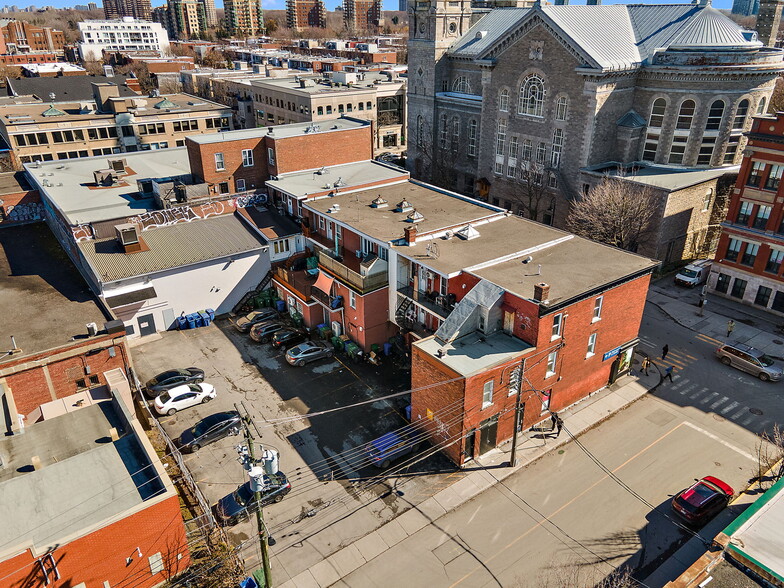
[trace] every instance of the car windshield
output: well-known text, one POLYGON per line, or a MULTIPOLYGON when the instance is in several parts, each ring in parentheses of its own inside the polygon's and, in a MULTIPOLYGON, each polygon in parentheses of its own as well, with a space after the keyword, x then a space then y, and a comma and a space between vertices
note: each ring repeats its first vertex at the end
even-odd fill
POLYGON ((770 367, 774 364, 774 360, 769 356, 763 354, 759 357, 757 358, 764 367, 770 367))
POLYGON ((167 403, 171 398, 168 392, 163 392, 159 397, 160 402, 163 404, 167 403))
POLYGON ((254 494, 250 489, 250 485, 247 483, 239 487, 233 494, 235 501, 241 506, 245 507, 253 500, 254 494))
POLYGON ((215 425, 222 420, 222 415, 213 415, 204 419, 200 422, 195 425, 192 429, 192 433, 194 437, 198 437, 202 436, 208 432, 215 425))
POLYGON ((165 381, 171 378, 178 376, 180 372, 173 370, 159 374, 153 381, 160 382, 165 381))
POLYGON ((683 502, 696 509, 700 507, 717 492, 703 483, 697 483, 695 486, 683 493, 682 498, 683 502))
POLYGON ((695 270, 689 269, 684 269, 679 273, 683 276, 693 278, 691 277, 696 277, 697 273, 695 270))
POLYGON ((292 356, 296 356, 300 355, 305 351, 306 347, 302 346, 295 346, 290 349, 289 352, 292 356))

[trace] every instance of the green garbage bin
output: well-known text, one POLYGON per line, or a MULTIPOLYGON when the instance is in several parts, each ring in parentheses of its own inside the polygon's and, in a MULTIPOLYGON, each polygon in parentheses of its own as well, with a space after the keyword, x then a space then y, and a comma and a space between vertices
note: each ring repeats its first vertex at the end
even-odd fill
POLYGON ((336 351, 341 351, 343 348, 343 342, 339 337, 335 336, 333 336, 331 340, 331 342, 333 346, 336 351))
POLYGON ((371 347, 371 351, 375 353, 377 355, 379 354, 381 349, 379 344, 372 344, 371 347))

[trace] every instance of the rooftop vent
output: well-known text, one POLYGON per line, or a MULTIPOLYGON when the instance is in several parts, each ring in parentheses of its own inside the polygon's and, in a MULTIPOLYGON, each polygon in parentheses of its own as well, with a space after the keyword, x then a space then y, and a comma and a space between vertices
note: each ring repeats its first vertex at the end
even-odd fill
POLYGON ((123 247, 125 253, 131 253, 141 251, 141 243, 138 228, 135 224, 129 223, 123 223, 125 224, 115 225, 115 232, 118 243, 123 247))
POLYGON ((117 174, 126 174, 126 167, 127 163, 125 159, 108 159, 108 167, 117 174))
POLYGON ((327 211, 329 213, 336 213, 340 211, 340 206, 338 203, 334 203, 327 211))
POLYGON ((101 186, 108 187, 114 185, 117 180, 117 176, 115 171, 111 169, 103 169, 101 170, 97 170, 93 172, 95 184, 101 186))
POLYGON ((398 204, 396 210, 398 212, 409 212, 413 210, 414 210, 413 205, 405 199, 399 203, 398 204))
POLYGON ((316 171, 316 173, 319 175, 323 175, 329 173, 329 170, 325 167, 323 167, 316 171))
POLYGON ((342 179, 344 178, 340 177, 335 181, 334 186, 336 188, 343 187, 347 185, 347 183, 342 179))
POLYGON ((457 236, 465 240, 470 240, 478 237, 481 235, 470 223, 456 232, 457 236))
POLYGON ((388 202, 379 195, 372 201, 371 206, 371 207, 376 208, 385 208, 388 206, 388 202))
POLYGON ((420 213, 414 209, 409 215, 407 215, 406 221, 412 223, 417 223, 423 221, 425 217, 420 213))
POLYGON ((488 33, 488 31, 484 30, 480 30, 479 32, 478 30, 475 36, 475 39, 482 39, 486 37, 488 33))

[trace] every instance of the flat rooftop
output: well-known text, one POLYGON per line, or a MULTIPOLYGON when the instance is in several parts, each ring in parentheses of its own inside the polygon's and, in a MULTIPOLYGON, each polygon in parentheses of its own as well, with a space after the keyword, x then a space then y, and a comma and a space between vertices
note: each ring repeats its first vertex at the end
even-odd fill
POLYGON ((238 209, 237 213, 250 225, 260 232, 268 242, 269 241, 302 234, 301 226, 286 216, 279 214, 273 209, 262 206, 251 206, 238 209))
MULTIPOLYGON (((658 265, 657 261, 579 237, 575 236, 531 254, 532 261, 525 264, 518 258, 477 270, 473 273, 525 299, 533 299, 534 285, 543 282, 550 285, 549 305, 553 306, 616 281, 653 268, 658 265)), ((504 253, 499 251, 499 257, 504 253)))
MULTIPOLYGON (((269 78, 260 80, 256 79, 251 82, 252 86, 262 87, 275 90, 305 94, 330 93, 351 93, 372 91, 386 83, 399 84, 404 84, 406 79, 397 79, 390 82, 385 74, 368 71, 361 73, 365 77, 350 86, 343 85, 330 85, 329 81, 324 81, 323 76, 299 76, 300 80, 304 79, 313 84, 301 87, 300 81, 293 77, 269 78)), ((298 60, 301 56, 292 56, 291 59, 298 60)), ((323 59, 312 58, 316 61, 323 61, 323 59)))
POLYGON ((24 434, 0 438, 0 452, 5 466, 0 474, 0 489, 3 499, 0 503, 0 554, 14 553, 32 544, 36 552, 43 552, 70 536, 95 527, 139 505, 152 496, 164 492, 165 487, 155 467, 148 467, 151 461, 133 431, 127 430, 116 401, 106 401, 27 426, 24 434), (119 427, 120 440, 112 443, 109 431, 113 427, 119 427), (40 457, 42 468, 35 470, 32 464, 32 456, 40 457))
POLYGON ((405 227, 416 226, 419 234, 441 231, 450 227, 461 226, 471 223, 479 223, 484 219, 502 216, 506 212, 502 209, 472 199, 435 190, 411 181, 405 181, 400 183, 372 188, 367 190, 306 201, 304 207, 345 222, 358 231, 385 242, 394 241, 405 237, 405 227), (405 199, 425 218, 416 224, 406 221, 410 212, 395 212, 397 204, 405 199), (372 208, 371 203, 379 195, 388 202, 387 208, 372 208), (340 204, 340 210, 336 212, 327 212, 336 204, 340 204))
POLYGON ((316 123, 310 122, 295 123, 277 126, 237 130, 191 136, 189 139, 199 144, 219 143, 225 141, 260 138, 268 136, 274 139, 298 136, 355 129, 370 126, 370 121, 349 118, 337 118, 333 120, 320 121, 316 123))
MULTIPOLYGON (((683 189, 718 178, 727 174, 738 173, 740 166, 707 169, 703 168, 678 168, 650 165, 646 165, 632 171, 627 172, 621 176, 626 181, 641 185, 645 185, 670 191, 683 189)), ((619 177, 618 171, 608 170, 603 165, 583 169, 583 171, 602 176, 609 174, 614 177, 619 177)))
POLYGON ((107 319, 81 276, 69 259, 46 224, 38 223, 3 228, 0 232, 0 314, 3 318, 0 327, 0 370, 4 361, 18 356, 1 355, 11 347, 10 336, 15 336, 16 343, 27 356, 69 343, 74 335, 86 335, 86 323, 96 322, 100 328, 107 319))
MULTIPOLYGON (((266 185, 275 189, 302 199, 312 194, 320 194, 334 189, 334 184, 338 183, 338 197, 342 200, 335 200, 343 206, 345 193, 354 190, 360 189, 372 182, 403 182, 409 178, 408 172, 399 168, 386 165, 376 161, 368 160, 353 163, 300 172, 289 173, 279 177, 279 179, 266 181, 266 185)), ((310 204, 318 201, 309 201, 310 204)))
POLYGON ((8 172, 6 173, 0 173, 0 195, 11 194, 15 194, 32 190, 24 172, 8 172))
POLYGON ((441 349, 444 354, 438 359, 445 365, 463 376, 469 376, 483 371, 521 356, 534 347, 523 341, 508 335, 500 330, 488 335, 474 332, 459 338, 450 343, 444 343, 433 337, 431 337, 412 343, 423 351, 435 357, 441 349))
POLYGON ((117 219, 156 209, 154 198, 144 198, 138 193, 137 180, 173 177, 190 174, 190 168, 186 148, 170 148, 161 150, 119 154, 115 156, 88 157, 59 161, 26 164, 27 172, 37 184, 41 185, 45 179, 50 186, 41 188, 62 212, 71 225, 117 219), (93 172, 108 167, 109 159, 125 159, 129 173, 120 177, 121 181, 114 187, 94 187, 93 172))

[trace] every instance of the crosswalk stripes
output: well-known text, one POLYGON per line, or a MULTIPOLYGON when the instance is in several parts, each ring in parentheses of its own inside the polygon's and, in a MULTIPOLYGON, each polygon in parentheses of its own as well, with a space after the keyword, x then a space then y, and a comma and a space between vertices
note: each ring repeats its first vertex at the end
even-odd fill
POLYGON ((714 345, 718 346, 722 344, 723 342, 717 339, 701 333, 695 336, 695 338, 714 345))

